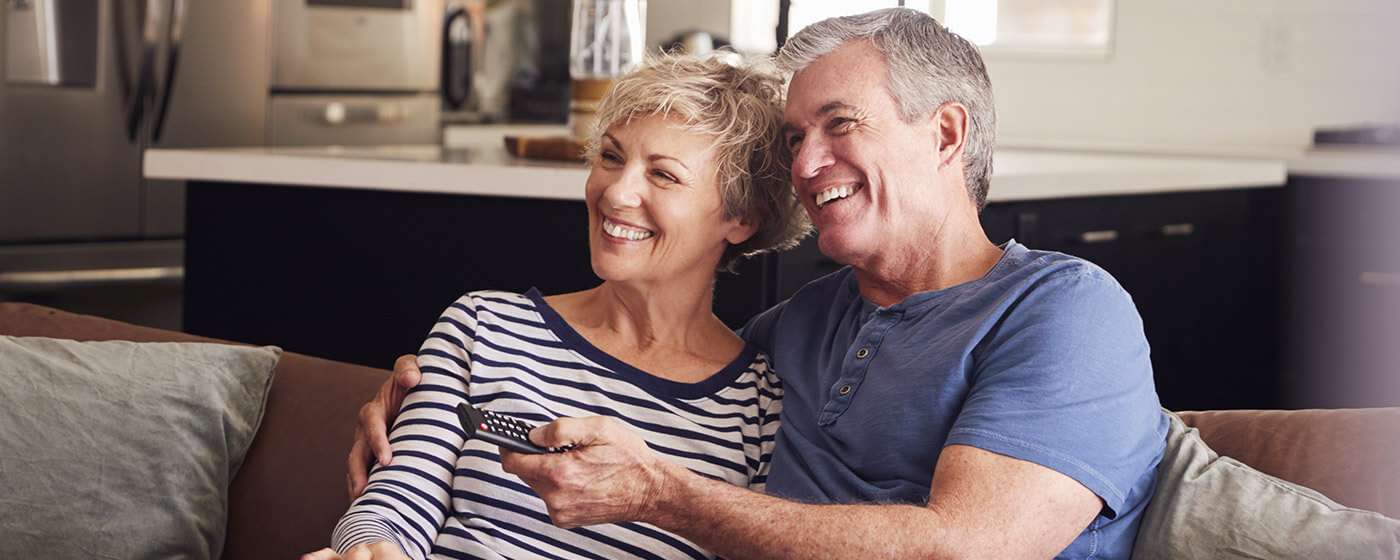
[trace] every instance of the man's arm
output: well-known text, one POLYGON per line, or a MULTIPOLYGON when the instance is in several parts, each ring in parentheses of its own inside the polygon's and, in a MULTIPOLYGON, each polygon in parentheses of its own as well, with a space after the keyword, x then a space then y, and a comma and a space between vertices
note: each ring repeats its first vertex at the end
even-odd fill
POLYGON ((359 497, 367 487, 369 466, 376 461, 381 465, 389 465, 392 458, 391 447, 387 437, 388 430, 407 393, 422 380, 416 355, 407 354, 399 357, 395 362, 393 375, 382 385, 374 397, 360 408, 352 447, 347 459, 347 490, 351 501, 359 497))
POLYGON ((537 429, 531 436, 541 445, 578 444, 579 448, 564 454, 526 455, 502 452, 503 467, 528 483, 546 501, 553 523, 565 527, 627 521, 646 522, 678 534, 721 556, 751 558, 908 557, 933 558, 1049 558, 1064 549, 1099 513, 1103 504, 1095 494, 1071 478, 1039 465, 966 446, 945 447, 935 468, 929 505, 816 505, 793 502, 701 477, 652 453, 642 439, 615 420, 597 418, 563 419, 537 429))

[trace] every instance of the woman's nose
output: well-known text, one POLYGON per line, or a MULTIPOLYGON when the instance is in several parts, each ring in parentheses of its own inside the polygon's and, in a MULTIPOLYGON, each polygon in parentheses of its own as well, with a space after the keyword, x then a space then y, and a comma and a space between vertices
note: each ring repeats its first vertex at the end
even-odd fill
POLYGON ((799 145, 793 155, 792 171, 797 178, 808 179, 815 177, 824 169, 832 165, 834 161, 830 148, 825 142, 817 138, 807 138, 799 145))
POLYGON ((629 170, 619 175, 615 181, 608 185, 604 193, 603 198, 609 207, 615 209, 635 208, 641 206, 642 192, 645 187, 645 182, 640 172, 629 170))

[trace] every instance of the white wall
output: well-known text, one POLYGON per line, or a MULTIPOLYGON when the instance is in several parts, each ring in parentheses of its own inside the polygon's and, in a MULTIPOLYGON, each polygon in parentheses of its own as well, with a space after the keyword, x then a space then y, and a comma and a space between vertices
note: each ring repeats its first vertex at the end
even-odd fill
POLYGON ((999 115, 999 133, 1003 145, 1051 142, 1078 144, 1147 144, 1208 153, 1279 148, 1285 151, 1309 144, 1313 127, 1362 123, 1400 123, 1400 0, 1117 0, 1113 53, 1103 60, 1032 60, 987 56, 999 115))

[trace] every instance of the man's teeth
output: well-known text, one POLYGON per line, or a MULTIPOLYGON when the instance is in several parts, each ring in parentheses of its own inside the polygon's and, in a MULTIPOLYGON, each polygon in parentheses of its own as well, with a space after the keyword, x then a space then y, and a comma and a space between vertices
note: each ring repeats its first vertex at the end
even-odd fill
POLYGON ((856 191, 857 187, 854 185, 846 185, 832 188, 818 193, 815 197, 816 204, 819 208, 831 201, 848 197, 856 191))
POLYGON ((651 231, 624 226, 605 219, 603 222, 603 228, 606 233, 611 236, 634 241, 638 240, 647 239, 655 234, 651 231))

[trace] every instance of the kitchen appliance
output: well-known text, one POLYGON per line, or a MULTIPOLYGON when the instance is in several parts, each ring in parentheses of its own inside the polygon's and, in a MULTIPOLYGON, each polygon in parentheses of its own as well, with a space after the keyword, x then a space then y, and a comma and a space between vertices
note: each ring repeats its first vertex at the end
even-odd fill
POLYGON ((0 0, 0 225, 0 301, 30 301, 168 328, 178 328, 185 188, 181 182, 147 180, 142 177, 142 153, 148 147, 173 148, 273 145, 435 143, 439 140, 438 63, 442 0, 240 0, 236 2, 175 0, 0 0))
POLYGON ((476 123, 505 121, 510 115, 510 85, 536 50, 533 38, 528 32, 534 9, 532 0, 446 0, 442 49, 442 89, 443 121, 455 123, 476 123))
POLYGON ((443 0, 277 0, 273 2, 273 40, 269 143, 275 145, 385 144, 437 143, 440 139, 439 74, 443 0))

